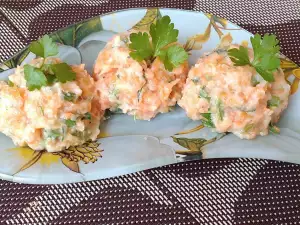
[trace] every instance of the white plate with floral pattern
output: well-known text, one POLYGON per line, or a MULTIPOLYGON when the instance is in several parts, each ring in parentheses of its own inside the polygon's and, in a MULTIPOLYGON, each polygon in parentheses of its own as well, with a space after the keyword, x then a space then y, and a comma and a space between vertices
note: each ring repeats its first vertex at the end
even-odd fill
MULTIPOLYGON (((286 75, 291 74, 293 93, 290 98, 289 107, 283 115, 279 125, 281 133, 277 135, 272 134, 252 140, 242 140, 232 134, 224 136, 213 132, 206 128, 202 128, 200 121, 193 121, 189 119, 181 108, 177 107, 172 112, 159 115, 151 121, 136 121, 130 116, 118 114, 112 114, 109 120, 101 124, 101 135, 97 141, 87 143, 82 146, 74 147, 58 153, 49 153, 45 151, 35 151, 29 148, 21 148, 13 145, 11 139, 0 133, 0 178, 16 182, 40 184, 53 184, 86 181, 107 178, 183 161, 212 158, 241 157, 261 158, 300 163, 300 130, 297 125, 300 121, 298 110, 300 106, 300 96, 296 89, 300 76, 300 70, 297 65, 282 56, 281 65, 286 75)), ((161 16, 168 15, 179 31, 179 40, 191 53, 189 60, 190 65, 194 64, 200 55, 215 48, 219 43, 222 36, 230 33, 235 43, 240 43, 245 40, 249 40, 252 34, 233 24, 221 18, 211 15, 198 12, 170 9, 129 9, 100 16, 72 25, 49 35, 60 44, 59 51, 59 57, 68 63, 73 64, 85 63, 87 71, 91 72, 95 60, 99 52, 114 34, 127 31, 133 28, 140 30, 147 30, 152 22, 161 16)), ((0 65, 0 80, 6 80, 16 66, 30 61, 34 56, 25 48, 9 60, 0 65)))

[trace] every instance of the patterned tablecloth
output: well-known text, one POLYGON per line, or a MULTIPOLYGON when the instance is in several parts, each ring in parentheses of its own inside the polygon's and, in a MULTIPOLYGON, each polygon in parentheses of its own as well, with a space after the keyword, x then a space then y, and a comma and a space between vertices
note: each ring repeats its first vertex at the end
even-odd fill
MULTIPOLYGON (((288 163, 258 159, 219 159, 196 161, 173 165, 110 179, 81 183, 47 186, 18 184, 0 180, 0 224, 167 224, 300 224, 300 166, 288 163)), ((281 42, 282 52, 295 62, 300 64, 300 0, 245 0, 241 1, 233 0, 175 0, 171 1, 161 0, 41 0, 0 0, 0 61, 6 60, 32 40, 36 39, 40 36, 79 21, 104 13, 116 10, 135 7, 162 7, 177 8, 209 12, 232 21, 252 32, 266 33, 268 32, 277 34, 281 42)))

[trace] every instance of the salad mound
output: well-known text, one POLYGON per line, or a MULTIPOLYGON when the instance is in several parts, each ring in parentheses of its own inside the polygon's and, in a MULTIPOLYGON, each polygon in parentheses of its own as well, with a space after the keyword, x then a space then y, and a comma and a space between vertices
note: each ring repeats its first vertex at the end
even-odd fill
POLYGON ((165 113, 169 111, 170 107, 174 106, 181 96, 181 92, 188 72, 188 64, 186 60, 181 64, 169 71, 165 67, 163 61, 158 57, 154 58, 151 62, 144 60, 140 62, 131 57, 132 50, 128 46, 126 42, 128 36, 116 35, 106 46, 104 50, 100 52, 95 64, 94 71, 94 77, 96 81, 97 97, 103 109, 125 113, 132 115, 137 119, 145 120, 149 120, 154 117, 159 113, 165 113))
POLYGON ((15 73, 9 76, 9 84, 5 82, 0 82, 0 131, 12 138, 13 142, 19 146, 28 146, 35 150, 41 150, 45 149, 50 152, 59 151, 74 145, 80 145, 91 139, 95 140, 100 131, 99 126, 103 113, 99 109, 98 102, 94 100, 95 88, 94 81, 84 69, 84 65, 74 66, 70 67, 75 76, 73 81, 59 82, 53 79, 52 83, 45 86, 37 87, 33 90, 29 84, 34 82, 27 77, 36 75, 26 73, 26 66, 31 66, 32 71, 45 65, 57 65, 62 62, 56 58, 39 58, 24 66, 20 66, 16 68, 15 73))
MULTIPOLYGON (((202 120, 205 126, 213 128, 218 132, 231 132, 241 138, 248 139, 252 139, 259 135, 267 135, 269 129, 277 123, 283 110, 287 107, 290 90, 290 86, 285 79, 283 72, 279 67, 279 59, 275 58, 277 52, 269 59, 277 66, 272 65, 268 69, 266 65, 263 71, 257 69, 262 67, 259 63, 266 59, 260 59, 269 55, 266 51, 263 55, 258 55, 258 48, 251 49, 243 46, 232 45, 227 49, 219 48, 201 57, 193 68, 189 71, 187 82, 183 91, 183 96, 178 104, 184 109, 189 117, 194 120, 202 120)), ((274 42, 273 49, 278 45, 274 42)), ((262 44, 266 46, 262 38, 262 44)))

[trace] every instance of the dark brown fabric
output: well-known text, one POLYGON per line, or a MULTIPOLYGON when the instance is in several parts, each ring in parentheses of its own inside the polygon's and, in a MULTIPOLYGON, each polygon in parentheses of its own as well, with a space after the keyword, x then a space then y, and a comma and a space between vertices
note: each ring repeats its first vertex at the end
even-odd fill
MULTIPOLYGON (((146 224, 265 224, 300 224, 300 165, 260 159, 214 159, 182 163, 115 178, 89 182, 63 185, 28 185, 18 184, 6 181, 0 181, 0 224, 146 224)), ((140 7, 162 7, 200 10, 221 16, 238 24, 252 32, 267 33, 276 33, 281 40, 282 52, 299 64, 300 60, 300 5, 299 0, 262 0, 255 1, 217 0, 210 1, 202 0, 177 0, 173 1, 141 0, 128 1, 124 0, 89 0, 85 1, 71 0, 26 0, 18 1, 0 0, 0 61, 6 60, 32 40, 42 35, 79 21, 104 13, 127 8, 140 7)))

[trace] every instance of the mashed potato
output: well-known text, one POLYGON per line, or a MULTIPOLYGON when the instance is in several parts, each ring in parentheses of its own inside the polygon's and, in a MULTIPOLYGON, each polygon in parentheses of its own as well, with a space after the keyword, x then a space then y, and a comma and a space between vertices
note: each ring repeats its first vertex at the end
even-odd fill
POLYGON ((101 106, 104 110, 109 109, 113 111, 119 111, 130 115, 134 115, 136 119, 149 120, 154 117, 159 113, 164 113, 169 111, 170 107, 175 105, 177 101, 181 98, 181 92, 187 76, 188 70, 188 63, 186 62, 171 72, 166 70, 163 64, 157 57, 151 65, 147 65, 146 62, 139 63, 130 57, 130 50, 126 44, 127 38, 127 34, 124 36, 118 35, 114 37, 100 53, 96 61, 94 69, 94 77, 96 81, 97 96, 101 106))
MULTIPOLYGON (((184 109, 189 117, 194 120, 204 119, 201 113, 210 113, 212 121, 217 132, 231 132, 241 138, 250 139, 254 138, 258 135, 267 135, 270 122, 275 123, 278 121, 281 113, 287 107, 290 87, 285 80, 282 70, 278 69, 274 74, 275 82, 269 83, 262 79, 255 69, 249 66, 234 66, 231 60, 228 56, 226 50, 219 49, 200 58, 194 67, 190 70, 186 84, 183 91, 183 98, 177 103, 184 109)), ((253 58, 253 51, 249 49, 249 55, 253 58)))
MULTIPOLYGON (((76 73, 76 80, 71 82, 63 83, 55 83, 51 86, 47 86, 43 87, 39 90, 29 91, 26 86, 26 81, 24 78, 24 70, 22 66, 18 67, 13 75, 9 76, 9 80, 13 83, 12 87, 5 82, 0 82, 0 131, 12 138, 13 142, 19 146, 28 146, 36 150, 46 149, 50 152, 59 151, 68 147, 82 144, 90 139, 95 140, 100 131, 99 128, 100 120, 103 114, 99 106, 99 102, 94 100, 95 87, 93 79, 90 76, 84 69, 84 65, 72 66, 72 70, 76 73)), ((35 59, 30 64, 38 67, 42 64, 42 59, 35 59)), ((46 59, 47 62, 57 63, 61 61, 53 59, 46 59)))

